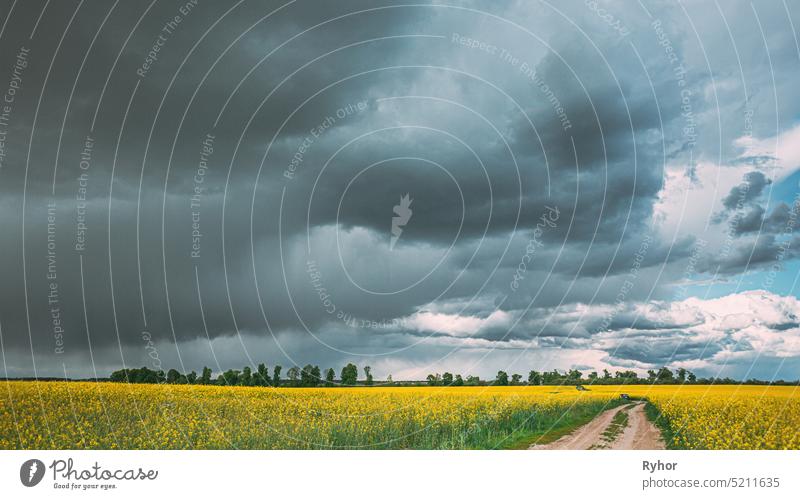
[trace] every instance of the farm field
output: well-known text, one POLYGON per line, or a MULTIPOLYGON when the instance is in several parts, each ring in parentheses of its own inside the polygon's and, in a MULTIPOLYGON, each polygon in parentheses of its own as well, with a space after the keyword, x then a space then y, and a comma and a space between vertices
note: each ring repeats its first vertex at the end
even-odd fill
POLYGON ((588 391, 578 391, 572 386, 443 387, 272 388, 11 381, 0 392, 0 449, 326 449, 330 448, 417 449, 526 448, 531 444, 551 441, 592 420, 596 415, 621 404, 619 393, 651 400, 650 412, 670 448, 709 449, 800 449, 800 390, 796 387, 671 385, 591 386, 588 391))
POLYGON ((665 439, 669 447, 685 449, 800 449, 800 386, 654 386, 644 390, 630 390, 638 395, 645 396, 660 413, 660 417, 654 418, 659 426, 665 427, 665 439))

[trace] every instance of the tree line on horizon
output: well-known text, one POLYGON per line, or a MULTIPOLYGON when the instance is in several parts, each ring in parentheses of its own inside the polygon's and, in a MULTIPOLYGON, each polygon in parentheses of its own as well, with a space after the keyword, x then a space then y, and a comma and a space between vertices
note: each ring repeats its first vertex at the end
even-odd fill
MULTIPOLYGON (((169 369, 165 374, 163 370, 153 370, 146 367, 122 369, 112 372, 108 380, 115 382, 158 384, 177 384, 239 386, 292 387, 372 386, 376 384, 370 366, 363 367, 364 376, 360 381, 358 367, 350 362, 342 368, 338 380, 334 368, 328 368, 323 372, 318 366, 309 364, 302 368, 295 366, 287 370, 283 379, 282 375, 283 367, 277 364, 271 371, 263 362, 254 370, 247 365, 240 370, 228 369, 212 379, 212 370, 205 366, 199 375, 194 370, 185 375, 174 369, 169 369)), ((672 384, 798 384, 798 381, 788 382, 783 380, 767 381, 752 379, 741 381, 726 377, 699 378, 692 372, 682 368, 673 371, 666 367, 655 370, 647 370, 647 377, 641 377, 633 370, 609 372, 606 368, 600 373, 593 371, 585 375, 577 368, 562 372, 556 370, 540 372, 532 369, 525 380, 522 375, 500 370, 493 380, 481 380, 478 376, 455 374, 449 372, 429 374, 424 381, 393 381, 390 374, 384 382, 376 383, 381 386, 417 386, 424 384, 431 386, 491 386, 585 385, 672 384)))
MULTIPOLYGON (((324 375, 319 366, 309 364, 302 368, 295 366, 287 370, 285 374, 286 378, 282 378, 283 367, 279 365, 274 366, 271 372, 265 364, 260 363, 254 371, 249 365, 240 370, 230 369, 219 374, 216 378, 212 378, 212 370, 208 367, 204 367, 199 375, 194 370, 185 375, 174 369, 169 369, 165 374, 163 370, 153 370, 146 367, 123 369, 113 372, 108 379, 113 382, 164 384, 188 384, 234 386, 268 386, 307 387, 326 386, 330 387, 339 385, 354 386, 358 384, 358 367, 351 363, 343 367, 338 381, 333 367, 326 369, 324 375)), ((373 385, 373 377, 369 366, 364 366, 365 380, 362 384, 373 385)))

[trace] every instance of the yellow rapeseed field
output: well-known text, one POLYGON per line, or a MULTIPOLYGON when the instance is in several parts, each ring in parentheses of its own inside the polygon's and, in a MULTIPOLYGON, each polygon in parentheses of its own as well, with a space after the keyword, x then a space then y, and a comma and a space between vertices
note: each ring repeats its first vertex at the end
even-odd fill
POLYGON ((526 388, 521 387, 395 388, 279 388, 124 384, 118 383, 8 382, 5 390, 0 389, 0 448, 200 449, 225 448, 287 449, 296 448, 481 448, 507 445, 509 437, 523 433, 527 438, 573 422, 577 418, 589 419, 618 400, 610 393, 598 394, 554 387, 526 388))
POLYGON ((662 386, 642 386, 629 390, 633 394, 647 398, 658 409, 668 426, 665 436, 671 447, 693 449, 800 449, 800 387, 782 386, 704 386, 700 385, 662 386))
POLYGON ((800 392, 793 387, 677 386, 593 386, 587 391, 578 391, 573 387, 399 387, 282 389, 238 387, 47 382, 7 382, 0 389, 0 448, 43 449, 202 449, 225 448, 273 449, 312 448, 417 448, 428 449, 509 447, 587 421, 603 410, 620 403, 619 393, 648 398, 663 414, 669 427, 666 435, 672 446, 690 448, 800 448, 800 392))

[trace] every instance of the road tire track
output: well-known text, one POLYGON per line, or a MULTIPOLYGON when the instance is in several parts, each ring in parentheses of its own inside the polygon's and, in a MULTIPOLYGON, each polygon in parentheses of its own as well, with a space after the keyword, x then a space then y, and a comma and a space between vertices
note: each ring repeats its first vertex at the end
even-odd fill
POLYGON ((551 443, 531 446, 531 450, 576 450, 599 449, 626 450, 656 450, 665 448, 664 442, 660 432, 647 417, 644 411, 645 403, 640 401, 635 403, 606 410, 585 425, 551 443), (621 411, 628 411, 628 423, 623 432, 610 443, 605 439, 603 433, 609 428, 615 415, 621 411))

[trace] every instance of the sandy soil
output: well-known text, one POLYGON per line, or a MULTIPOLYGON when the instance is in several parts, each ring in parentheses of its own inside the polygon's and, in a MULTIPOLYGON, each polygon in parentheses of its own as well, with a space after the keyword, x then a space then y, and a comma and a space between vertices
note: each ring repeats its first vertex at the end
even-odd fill
POLYGON ((665 449, 665 445, 663 439, 659 430, 647 417, 644 411, 645 403, 636 403, 628 411, 629 418, 628 425, 622 435, 613 442, 610 447, 612 449, 656 450, 665 449))
POLYGON ((610 409, 602 413, 587 424, 577 429, 570 434, 548 444, 531 446, 530 449, 541 450, 568 450, 607 449, 621 450, 626 449, 645 450, 665 448, 660 432, 647 418, 644 412, 644 403, 639 402, 610 409), (628 411, 628 423, 624 430, 612 442, 608 442, 602 434, 610 425, 614 416, 620 411, 628 411))

